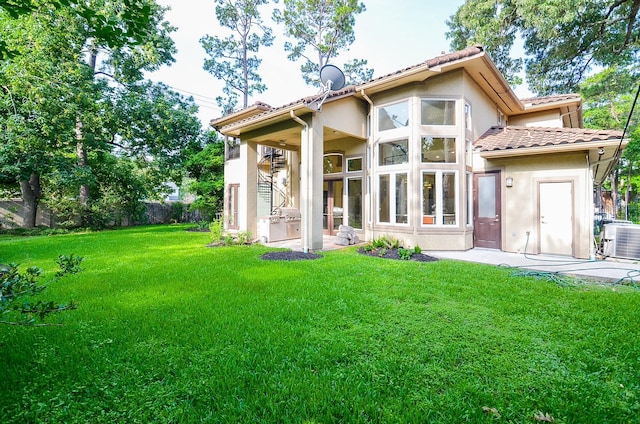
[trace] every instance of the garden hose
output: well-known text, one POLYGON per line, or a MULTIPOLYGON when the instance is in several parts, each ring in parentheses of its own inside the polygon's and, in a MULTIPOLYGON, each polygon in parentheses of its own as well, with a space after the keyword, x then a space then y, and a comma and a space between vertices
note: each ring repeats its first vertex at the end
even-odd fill
MULTIPOLYGON (((593 282, 564 275, 559 272, 535 270, 528 269, 521 266, 513 266, 506 264, 500 264, 500 266, 516 269, 512 275, 517 276, 528 276, 549 281, 563 287, 575 286, 577 284, 593 284, 593 282)), ((628 285, 640 291, 640 287, 636 281, 637 278, 640 277, 640 270, 636 269, 628 269, 627 275, 610 284, 611 285, 628 285), (629 280, 628 284, 625 280, 629 280)), ((546 264, 543 266, 564 266, 582 264, 584 261, 569 261, 548 259, 532 258, 528 256, 527 251, 530 236, 527 232, 527 237, 524 252, 524 258, 541 262, 551 262, 555 264, 546 264)), ((599 267, 597 268, 580 268, 572 269, 571 272, 578 271, 588 271, 596 269, 602 270, 609 269, 620 269, 612 267, 599 267)))

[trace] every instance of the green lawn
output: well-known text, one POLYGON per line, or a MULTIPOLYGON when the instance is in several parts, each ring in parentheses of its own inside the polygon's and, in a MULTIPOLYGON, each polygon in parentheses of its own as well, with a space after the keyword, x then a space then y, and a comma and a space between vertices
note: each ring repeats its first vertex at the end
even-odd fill
POLYGON ((159 226, 93 233, 28 238, 0 237, 0 261, 40 266, 52 275, 59 253, 84 256, 83 271, 51 285, 43 297, 63 302, 73 299, 80 307, 61 316, 65 326, 30 328, 0 325, 0 422, 98 423, 289 422, 299 423, 380 422, 539 422, 546 413, 557 422, 604 423, 640 422, 640 291, 621 287, 578 286, 565 288, 550 282, 512 275, 509 269, 444 260, 431 263, 395 261, 360 255, 353 248, 325 253, 323 258, 312 261, 262 261, 259 256, 269 250, 261 246, 205 248, 210 235, 185 231, 185 226, 159 226))

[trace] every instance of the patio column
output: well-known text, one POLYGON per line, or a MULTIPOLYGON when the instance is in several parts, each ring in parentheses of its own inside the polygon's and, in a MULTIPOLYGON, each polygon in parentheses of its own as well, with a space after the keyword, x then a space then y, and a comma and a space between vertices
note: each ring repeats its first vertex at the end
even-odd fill
POLYGON ((241 158, 245 158, 243 163, 244 171, 240 174, 246 178, 241 183, 241 192, 244 191, 243 201, 245 202, 244 207, 239 207, 240 217, 239 216, 240 225, 240 229, 249 232, 253 235, 257 235, 257 144, 244 141, 241 145, 241 158))
POLYGON ((301 179, 300 190, 301 226, 301 238, 302 248, 304 252, 323 249, 323 194, 323 157, 324 147, 322 114, 314 113, 309 121, 304 121, 308 124, 302 128, 301 139, 301 179))

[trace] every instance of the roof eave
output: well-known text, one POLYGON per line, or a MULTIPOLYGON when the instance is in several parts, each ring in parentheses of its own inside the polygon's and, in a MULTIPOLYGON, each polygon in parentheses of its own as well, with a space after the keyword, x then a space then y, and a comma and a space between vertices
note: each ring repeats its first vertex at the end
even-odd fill
POLYGON ((260 116, 255 119, 247 121, 237 121, 221 127, 217 127, 216 130, 225 135, 238 137, 243 133, 269 125, 288 120, 292 111, 298 115, 317 111, 308 104, 302 101, 273 111, 264 113, 264 115, 260 116))
POLYGON ((269 105, 262 103, 258 102, 254 104, 236 112, 231 113, 222 117, 211 119, 209 123, 210 127, 217 128, 226 125, 226 123, 239 121, 247 118, 264 112, 272 109, 269 105))
POLYGON ((607 140, 594 140, 578 143, 558 144, 545 146, 525 147, 506 149, 499 149, 487 151, 480 151, 480 156, 486 159, 508 158, 513 157, 539 155, 555 153, 566 153, 586 151, 610 147, 620 147, 624 149, 628 143, 628 139, 621 140, 619 139, 609 139, 607 140))

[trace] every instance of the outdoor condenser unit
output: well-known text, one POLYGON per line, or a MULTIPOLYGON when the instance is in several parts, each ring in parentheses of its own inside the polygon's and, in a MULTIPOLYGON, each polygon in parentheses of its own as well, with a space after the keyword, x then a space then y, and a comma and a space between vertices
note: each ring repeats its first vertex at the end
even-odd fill
POLYGON ((611 223, 604 225, 602 233, 602 240, 603 252, 605 256, 620 258, 640 260, 640 225, 634 224, 611 223))

